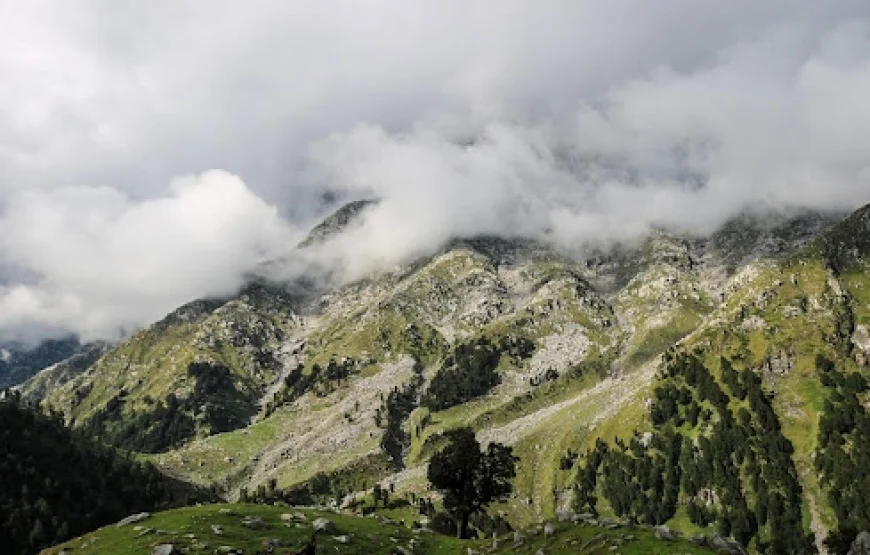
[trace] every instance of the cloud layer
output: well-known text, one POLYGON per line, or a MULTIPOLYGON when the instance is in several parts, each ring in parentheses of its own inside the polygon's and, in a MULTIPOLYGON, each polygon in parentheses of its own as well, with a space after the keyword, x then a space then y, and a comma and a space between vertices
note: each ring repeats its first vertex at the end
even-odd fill
POLYGON ((175 179, 162 195, 136 202, 116 189, 101 187, 27 191, 13 198, 0 225, 0 247, 13 265, 30 270, 33 275, 31 280, 0 286, 0 328, 17 337, 70 329, 89 337, 115 337, 164 315, 170 309, 199 296, 229 294, 241 285, 240 271, 283 253, 300 238, 279 216, 277 209, 264 203, 237 177, 222 171, 210 171, 200 175, 175 179))
POLYGON ((264 258, 283 254, 324 212, 323 191, 345 198, 380 197, 383 201, 335 251, 345 264, 360 270, 430 252, 452 236, 485 233, 532 235, 566 246, 638 236, 655 224, 705 232, 749 206, 851 208, 870 200, 870 22, 870 7, 863 1, 740 0, 713 4, 684 0, 429 2, 296 1, 124 3, 101 0, 69 5, 37 0, 0 5, 0 337, 46 330, 70 330, 103 337, 150 322, 188 299, 233 290, 243 273, 264 258))

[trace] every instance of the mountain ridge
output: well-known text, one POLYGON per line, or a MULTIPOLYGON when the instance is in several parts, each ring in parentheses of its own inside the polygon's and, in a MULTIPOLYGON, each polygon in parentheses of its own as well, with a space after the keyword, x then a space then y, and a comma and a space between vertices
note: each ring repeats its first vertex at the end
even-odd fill
POLYGON ((796 445, 795 461, 805 489, 804 505, 818 540, 837 523, 820 509, 828 505, 826 489, 810 476, 822 390, 809 358, 822 351, 849 368, 866 368, 868 335, 866 244, 853 231, 865 232, 867 206, 838 223, 831 214, 805 214, 767 222, 731 223, 709 237, 681 237, 659 232, 644 241, 575 260, 534 241, 475 238, 454 241, 433 256, 397 270, 316 293, 312 311, 305 311, 277 285, 256 290, 261 299, 239 294, 206 314, 176 319, 137 334, 46 399, 46 406, 62 412, 77 426, 86 425, 111 399, 98 393, 109 382, 123 389, 132 367, 148 387, 132 386, 119 412, 101 434, 139 413, 146 390, 183 395, 196 388, 189 365, 205 362, 224 366, 251 416, 240 415, 233 429, 216 434, 207 424, 208 407, 190 406, 191 431, 148 456, 170 473, 201 484, 217 484, 230 498, 273 478, 281 488, 306 483, 320 473, 341 476, 345 495, 384 479, 403 492, 425 493, 424 465, 441 432, 453 426, 472 424, 481 436, 513 444, 521 458, 516 496, 500 509, 520 523, 533 522, 573 503, 574 464, 562 469, 566 452, 575 458, 597 438, 626 437, 649 426, 645 406, 655 384, 662 354, 675 345, 735 358, 735 366, 759 372, 778 395, 773 407, 780 412, 786 436, 796 445), (390 391, 411 382, 415 363, 422 367, 422 388, 428 388, 461 346, 480 339, 501 346, 496 369, 500 383, 462 404, 435 412, 418 405, 403 423, 401 468, 390 467, 380 446, 385 430, 375 423, 379 406, 390 391), (509 354, 519 340, 535 347, 525 359, 509 354), (793 338, 807 343, 800 349, 788 345, 793 338))

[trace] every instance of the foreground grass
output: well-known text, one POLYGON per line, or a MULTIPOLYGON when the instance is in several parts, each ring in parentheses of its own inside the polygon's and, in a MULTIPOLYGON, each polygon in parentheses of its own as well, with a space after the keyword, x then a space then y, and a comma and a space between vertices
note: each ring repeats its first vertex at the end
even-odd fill
POLYGON ((177 509, 156 514, 138 524, 119 527, 111 525, 44 551, 44 555, 57 555, 63 550, 79 554, 148 555, 159 544, 173 544, 178 551, 194 554, 210 554, 224 546, 236 548, 247 554, 265 551, 265 542, 272 540, 279 546, 274 553, 293 553, 307 542, 311 534, 311 522, 320 517, 328 518, 337 526, 336 534, 318 534, 318 552, 367 555, 401 553, 401 548, 416 554, 466 554, 469 548, 497 553, 535 554, 540 548, 547 554, 669 554, 705 554, 713 552, 684 541, 664 542, 655 538, 651 530, 630 528, 611 529, 577 524, 557 524, 555 535, 546 538, 539 528, 521 531, 524 538, 522 545, 514 546, 512 534, 501 538, 497 549, 492 550, 492 540, 462 540, 429 532, 416 532, 400 523, 314 509, 240 504, 217 504, 177 509), (259 517, 267 524, 263 530, 252 530, 241 525, 243 517, 259 517), (304 521, 286 524, 280 519, 283 513, 300 513, 306 516, 304 521), (222 534, 216 535, 211 528, 216 525, 222 529, 222 534))

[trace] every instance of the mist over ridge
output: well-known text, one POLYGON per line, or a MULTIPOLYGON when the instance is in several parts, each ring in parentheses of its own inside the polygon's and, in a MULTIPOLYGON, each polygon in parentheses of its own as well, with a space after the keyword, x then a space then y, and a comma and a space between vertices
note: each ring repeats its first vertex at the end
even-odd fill
POLYGON ((513 1, 468 6, 460 2, 262 2, 240 9, 237 4, 183 2, 124 10, 99 0, 74 8, 39 2, 0 9, 0 337, 38 336, 76 332, 87 338, 114 337, 153 321, 189 299, 232 293, 262 261, 287 257, 315 224, 347 200, 379 198, 337 239, 295 257, 289 273, 340 266, 350 277, 433 253, 453 238, 483 235, 536 238, 564 249, 638 239, 656 227, 706 235, 743 211, 851 210, 870 201, 870 106, 870 8, 864 2, 737 2, 714 6, 685 1, 547 4, 513 1))

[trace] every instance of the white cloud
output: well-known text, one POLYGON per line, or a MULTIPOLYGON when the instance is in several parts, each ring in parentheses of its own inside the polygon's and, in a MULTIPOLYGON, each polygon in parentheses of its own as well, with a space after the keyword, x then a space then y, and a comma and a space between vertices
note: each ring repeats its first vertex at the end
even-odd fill
POLYGON ((182 300, 232 288, 256 259, 294 243, 281 239, 321 217, 323 189, 384 200, 355 232, 330 249, 353 272, 427 253, 454 235, 501 233, 546 236, 566 245, 634 236, 659 223, 705 232, 749 205, 851 208, 868 200, 870 172, 864 148, 870 138, 870 6, 863 0, 741 0, 711 3, 692 0, 534 1, 296 1, 125 3, 97 0, 69 4, 36 0, 0 4, 0 326, 9 331, 37 324, 101 334, 146 323, 182 300), (219 167, 246 181, 211 172, 164 189, 176 176, 194 174, 219 167))
POLYGON ((46 191, 26 191, 14 197, 0 223, 0 247, 12 263, 33 270, 39 278, 30 283, 8 285, 0 289, 0 329, 13 334, 15 326, 73 329, 87 336, 111 336, 162 316, 182 303, 204 295, 231 294, 241 283, 241 272, 279 254, 300 238, 279 216, 277 209, 258 198, 238 177, 218 170, 174 180, 163 196, 137 201, 112 188, 69 188, 46 191))

